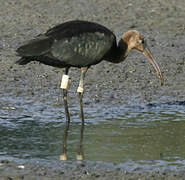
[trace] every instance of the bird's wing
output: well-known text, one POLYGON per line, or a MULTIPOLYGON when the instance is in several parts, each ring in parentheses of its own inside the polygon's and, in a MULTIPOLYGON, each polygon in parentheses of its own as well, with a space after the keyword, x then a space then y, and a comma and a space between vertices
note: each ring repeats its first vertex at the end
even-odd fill
POLYGON ((89 22, 83 21, 70 21, 56 26, 47 31, 45 34, 37 36, 36 38, 28 42, 22 46, 17 49, 18 56, 29 57, 35 58, 35 60, 40 61, 44 63, 48 63, 46 59, 50 59, 52 65, 55 62, 71 66, 75 66, 79 67, 92 65, 97 63, 101 61, 104 56, 110 49, 112 45, 116 40, 115 35, 107 28, 96 23, 89 22))
POLYGON ((112 31, 111 31, 105 27, 99 24, 91 22, 78 20, 72 20, 74 21, 69 21, 55 26, 47 31, 45 34, 45 35, 53 38, 59 40, 65 38, 69 38, 73 37, 78 36, 81 34, 88 33, 99 32, 103 32, 108 35, 113 35, 112 31))
POLYGON ((51 52, 52 56, 72 66, 76 66, 80 67, 85 66, 89 66, 97 63, 102 60, 102 59, 107 52, 108 52, 112 45, 115 39, 114 36, 107 36, 106 34, 99 32, 94 32, 92 33, 84 33, 77 36, 75 36, 71 38, 65 38, 61 40, 55 40, 51 48, 51 52))
POLYGON ((50 49, 53 43, 53 39, 50 38, 44 35, 40 35, 38 36, 34 39, 27 42, 23 45, 19 47, 16 51, 17 52, 19 56, 39 56, 44 54, 48 52, 50 49))

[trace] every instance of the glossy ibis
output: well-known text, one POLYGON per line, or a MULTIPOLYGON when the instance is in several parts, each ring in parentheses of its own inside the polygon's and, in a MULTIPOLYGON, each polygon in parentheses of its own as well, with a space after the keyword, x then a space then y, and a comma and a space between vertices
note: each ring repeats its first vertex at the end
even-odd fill
POLYGON ((39 35, 34 39, 26 43, 22 46, 17 49, 18 56, 21 56, 21 59, 16 62, 17 64, 24 65, 32 61, 38 61, 47 65, 61 68, 65 68, 65 73, 62 78, 61 87, 63 91, 63 98, 65 109, 66 118, 66 122, 70 123, 70 117, 68 109, 67 98, 67 87, 69 78, 68 73, 70 67, 74 67, 81 68, 81 75, 78 89, 77 90, 80 102, 80 109, 81 113, 82 123, 84 123, 84 119, 83 106, 82 100, 84 87, 83 86, 84 82, 85 74, 90 66, 98 63, 104 60, 114 63, 119 63, 123 61, 127 56, 132 49, 135 49, 141 52, 146 56, 153 66, 157 73, 161 81, 161 85, 163 83, 163 79, 162 74, 159 68, 147 46, 145 38, 138 31, 134 30, 130 30, 123 34, 117 45, 116 37, 112 31, 105 27, 99 24, 91 22, 85 21, 76 20, 63 23, 52 28, 47 31, 46 33, 39 35))

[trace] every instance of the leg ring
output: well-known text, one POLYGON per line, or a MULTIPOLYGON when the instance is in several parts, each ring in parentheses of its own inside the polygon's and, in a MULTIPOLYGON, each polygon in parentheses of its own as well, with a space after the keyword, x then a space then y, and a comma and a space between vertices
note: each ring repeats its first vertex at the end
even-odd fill
POLYGON ((83 88, 79 86, 77 89, 78 94, 79 93, 83 93, 84 89, 83 88))
POLYGON ((67 91, 69 80, 69 76, 64 74, 62 77, 62 80, 60 88, 62 89, 66 89, 67 91))

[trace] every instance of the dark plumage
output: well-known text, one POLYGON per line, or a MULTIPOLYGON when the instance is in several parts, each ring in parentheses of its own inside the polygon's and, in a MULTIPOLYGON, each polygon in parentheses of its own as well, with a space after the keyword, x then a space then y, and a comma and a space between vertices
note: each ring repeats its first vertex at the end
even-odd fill
POLYGON ((83 21, 71 21, 59 25, 47 31, 45 34, 37 36, 35 39, 28 42, 22 46, 17 49, 18 56, 22 56, 22 58, 16 62, 22 65, 27 63, 31 61, 39 61, 45 64, 57 67, 67 67, 65 66, 81 67, 88 66, 99 63, 103 59, 109 58, 113 59, 116 54, 116 50, 117 46, 116 39, 115 35, 107 28, 95 23, 83 21))

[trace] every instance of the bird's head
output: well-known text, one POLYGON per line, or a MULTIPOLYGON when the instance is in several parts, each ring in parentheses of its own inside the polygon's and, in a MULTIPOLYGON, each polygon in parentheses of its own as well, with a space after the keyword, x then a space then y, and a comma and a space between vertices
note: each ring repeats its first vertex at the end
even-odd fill
POLYGON ((161 84, 162 85, 164 81, 163 78, 162 74, 158 65, 152 55, 148 47, 147 46, 146 40, 145 40, 144 36, 137 31, 135 30, 131 30, 127 32, 122 35, 122 39, 127 45, 127 50, 126 54, 127 56, 129 52, 133 49, 135 49, 143 53, 148 59, 153 66, 156 71, 159 78, 160 78, 161 84))

